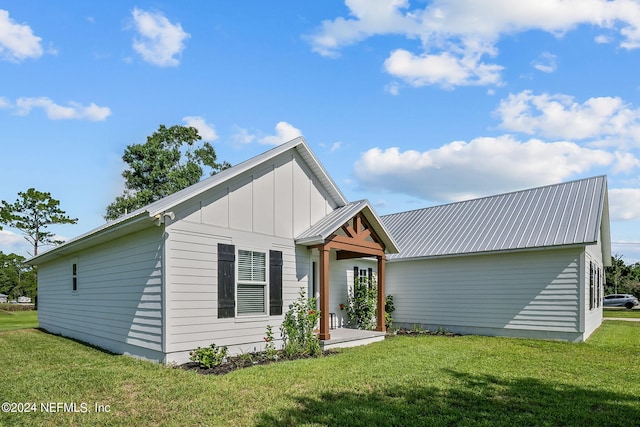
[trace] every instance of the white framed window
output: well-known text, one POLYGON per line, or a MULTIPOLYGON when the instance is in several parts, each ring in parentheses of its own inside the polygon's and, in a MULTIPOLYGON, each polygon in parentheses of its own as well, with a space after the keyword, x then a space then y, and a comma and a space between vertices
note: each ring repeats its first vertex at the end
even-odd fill
POLYGON ((250 315, 267 315, 267 280, 266 253, 262 252, 246 250, 238 250, 238 256, 237 263, 238 267, 236 295, 237 307, 237 316, 250 315))

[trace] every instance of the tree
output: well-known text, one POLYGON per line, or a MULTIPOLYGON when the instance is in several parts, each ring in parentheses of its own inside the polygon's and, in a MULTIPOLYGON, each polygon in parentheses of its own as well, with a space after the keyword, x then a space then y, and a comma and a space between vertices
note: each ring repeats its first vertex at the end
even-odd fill
POLYGON ((9 299, 16 299, 20 296, 35 297, 37 293, 37 284, 35 268, 24 263, 25 258, 19 255, 13 254, 5 254, 0 250, 0 292, 9 296, 9 299))
POLYGON ((211 175, 231 166, 226 162, 218 163, 214 148, 207 142, 195 144, 202 139, 194 127, 177 126, 167 127, 160 125, 159 129, 146 139, 146 143, 129 145, 126 149, 122 158, 129 167, 121 174, 125 179, 125 192, 116 198, 106 209, 105 220, 112 220, 198 182, 204 176, 204 168, 208 168, 211 175))
POLYGON ((14 204, 2 200, 0 207, 0 216, 6 225, 19 230, 23 233, 25 238, 33 247, 33 255, 36 256, 41 245, 56 245, 63 242, 55 239, 55 234, 45 230, 49 225, 58 224, 77 224, 77 218, 73 219, 66 215, 66 212, 60 209, 60 202, 52 197, 50 193, 37 191, 33 187, 24 192, 17 193, 19 197, 14 204))
POLYGON ((605 294, 620 293, 629 293, 640 297, 640 263, 636 263, 632 265, 626 265, 621 254, 616 254, 611 257, 611 266, 605 268, 606 282, 605 294))

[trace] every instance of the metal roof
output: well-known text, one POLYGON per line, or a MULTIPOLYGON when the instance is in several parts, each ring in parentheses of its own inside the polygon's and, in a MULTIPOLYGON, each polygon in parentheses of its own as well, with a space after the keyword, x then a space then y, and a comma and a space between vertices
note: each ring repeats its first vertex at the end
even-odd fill
POLYGON ((427 208, 383 216, 381 220, 398 243, 401 250, 399 254, 389 256, 390 260, 444 256, 489 252, 596 243, 600 239, 602 223, 603 254, 610 253, 610 243, 606 176, 598 176, 564 183, 427 208))
POLYGON ((148 205, 124 215, 72 239, 35 257, 31 258, 26 262, 34 264, 45 261, 51 257, 60 255, 102 242, 153 224, 157 215, 162 215, 182 203, 239 175, 256 167, 273 158, 290 150, 295 149, 312 172, 322 184, 337 206, 343 206, 347 204, 347 200, 307 144, 303 137, 298 137, 221 172, 148 205))
POLYGON ((398 253, 398 248, 394 240, 372 208, 367 200, 359 200, 361 201, 352 202, 340 208, 335 210, 308 229, 297 236, 295 240, 296 244, 312 245, 325 243, 323 242, 344 224, 356 215, 361 212, 369 223, 384 245, 387 253, 398 253))

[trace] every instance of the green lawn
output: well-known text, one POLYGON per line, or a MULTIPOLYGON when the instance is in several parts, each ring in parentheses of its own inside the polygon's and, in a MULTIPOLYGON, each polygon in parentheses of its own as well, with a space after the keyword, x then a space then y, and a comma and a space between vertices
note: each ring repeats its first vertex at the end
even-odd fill
POLYGON ((606 318, 640 318, 640 309, 629 310, 625 308, 603 308, 603 316, 606 318))
POLYGON ((0 331, 14 330, 17 329, 34 328, 38 327, 37 311, 30 310, 28 311, 6 311, 0 309, 0 331))
POLYGON ((586 343, 579 344, 545 341, 468 336, 460 337, 427 336, 415 337, 395 337, 364 347, 345 349, 339 354, 322 358, 280 363, 240 370, 224 376, 206 376, 106 353, 76 342, 33 329, 0 332, 0 400, 11 402, 35 402, 37 411, 29 413, 0 413, 0 425, 116 425, 297 426, 424 426, 466 425, 495 426, 544 425, 582 426, 632 425, 640 420, 640 322, 607 321, 586 343), (41 406, 59 403, 76 403, 76 412, 44 412, 41 406), (108 408, 109 412, 95 413, 95 404, 108 408))

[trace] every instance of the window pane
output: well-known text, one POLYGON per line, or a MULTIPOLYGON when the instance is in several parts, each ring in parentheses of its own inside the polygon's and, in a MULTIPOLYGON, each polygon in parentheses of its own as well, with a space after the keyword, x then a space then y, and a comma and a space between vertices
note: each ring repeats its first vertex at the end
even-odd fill
POLYGON ((266 282, 266 254, 261 252, 257 252, 242 250, 238 250, 238 281, 249 281, 266 282))
POLYGON ((265 306, 265 285, 249 284, 238 284, 237 293, 237 312, 239 315, 244 314, 262 314, 266 313, 265 306))

